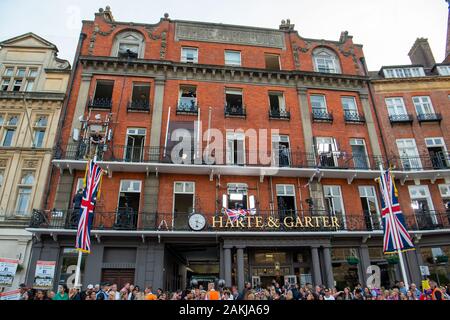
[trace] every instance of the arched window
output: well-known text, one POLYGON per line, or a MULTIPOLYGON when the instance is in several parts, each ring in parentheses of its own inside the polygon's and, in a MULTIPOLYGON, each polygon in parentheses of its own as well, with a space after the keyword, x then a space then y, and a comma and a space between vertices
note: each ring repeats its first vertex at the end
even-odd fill
POLYGON ((336 54, 332 50, 325 48, 318 48, 313 51, 314 67, 316 72, 331 73, 341 73, 339 60, 336 54))
POLYGON ((121 58, 143 58, 144 56, 145 44, 143 35, 138 32, 129 31, 125 31, 118 34, 115 38, 113 47, 112 51, 112 55, 121 58))

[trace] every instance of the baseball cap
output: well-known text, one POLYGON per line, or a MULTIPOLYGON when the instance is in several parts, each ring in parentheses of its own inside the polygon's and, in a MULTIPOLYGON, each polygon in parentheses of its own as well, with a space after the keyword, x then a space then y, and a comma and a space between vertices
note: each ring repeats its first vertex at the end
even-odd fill
POLYGON ((90 283, 87 287, 87 289, 91 290, 92 289, 95 287, 91 284, 90 283))

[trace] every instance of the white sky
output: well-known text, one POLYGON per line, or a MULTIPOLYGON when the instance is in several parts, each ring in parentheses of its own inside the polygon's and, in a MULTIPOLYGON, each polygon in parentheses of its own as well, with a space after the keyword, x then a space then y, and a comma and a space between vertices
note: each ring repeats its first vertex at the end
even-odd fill
POLYGON ((0 41, 31 31, 59 46, 59 58, 67 59, 72 63, 81 27, 81 20, 93 20, 98 8, 110 5, 116 20, 125 22, 156 23, 167 11, 172 19, 191 20, 274 28, 278 28, 282 19, 290 18, 299 33, 302 37, 332 40, 338 40, 341 31, 348 30, 355 43, 363 44, 367 62, 370 70, 379 70, 382 65, 409 64, 408 52, 417 37, 428 38, 436 60, 440 62, 444 59, 448 12, 445 0, 249 0, 40 0, 36 1, 22 0, 0 0, 0 41))

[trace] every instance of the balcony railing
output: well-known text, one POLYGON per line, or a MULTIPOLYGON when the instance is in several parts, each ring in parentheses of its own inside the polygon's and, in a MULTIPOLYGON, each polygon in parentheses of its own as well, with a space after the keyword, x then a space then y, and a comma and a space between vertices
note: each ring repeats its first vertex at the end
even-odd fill
POLYGON ((396 123, 413 123, 413 116, 410 114, 400 114, 398 115, 389 115, 389 119, 391 123, 391 124, 396 123))
POLYGON ((90 98, 88 103, 88 107, 90 108, 107 109, 111 109, 112 105, 112 99, 110 98, 90 98))
POLYGON ((423 155, 415 157, 409 156, 395 156, 385 157, 336 151, 330 152, 308 153, 286 148, 271 152, 261 153, 257 151, 243 150, 232 153, 226 150, 214 150, 209 159, 202 159, 196 160, 196 153, 195 149, 183 150, 184 154, 177 159, 172 158, 172 152, 170 148, 142 146, 125 146, 105 144, 94 145, 87 140, 82 140, 78 142, 57 147, 55 154, 55 160, 86 160, 96 155, 98 161, 138 163, 170 163, 204 165, 215 165, 273 167, 312 168, 356 170, 379 170, 380 163, 385 167, 391 167, 395 170, 413 171, 430 170, 441 170, 450 169, 450 152, 441 152, 430 155, 423 155))
POLYGON ((346 122, 351 123, 364 123, 366 122, 365 117, 357 112, 349 111, 345 111, 344 114, 344 118, 346 122))
POLYGON ((269 119, 284 120, 289 120, 290 118, 290 112, 285 110, 279 110, 271 109, 269 112, 269 119))
POLYGON ((244 105, 239 106, 227 105, 226 105, 224 109, 226 118, 227 117, 246 117, 246 110, 244 105))
POLYGON ((196 105, 180 104, 177 106, 176 113, 176 114, 193 115, 197 115, 198 113, 198 106, 196 105))
MULTIPOLYGON (((346 214, 336 214, 323 210, 286 210, 270 211, 256 210, 256 214, 251 217, 260 219, 258 224, 247 219, 248 215, 242 218, 241 223, 230 229, 225 225, 228 217, 225 212, 209 213, 204 214, 207 219, 207 224, 204 231, 248 231, 259 232, 263 231, 310 232, 369 231, 382 231, 382 222, 378 214, 365 212, 346 214), (268 223, 269 219, 278 223, 268 223)), ((188 224, 189 213, 148 213, 136 212, 119 208, 114 212, 104 212, 99 209, 95 211, 92 228, 94 230, 158 231, 185 231, 190 230, 188 224)), ((70 209, 61 211, 55 210, 34 210, 29 224, 29 228, 56 230, 54 229, 76 230, 78 224, 79 210, 70 209)), ((419 230, 437 230, 450 229, 450 213, 433 211, 404 214, 407 229, 412 231, 419 230)))
POLYGON ((428 122, 441 122, 442 120, 442 115, 439 113, 428 113, 426 114, 418 114, 417 117, 419 123, 428 122))
POLYGON ((333 122, 333 114, 326 111, 318 110, 313 110, 312 113, 313 120, 316 122, 333 122))
POLYGON ((127 108, 128 111, 143 111, 147 112, 150 111, 150 102, 148 101, 137 100, 133 100, 129 102, 127 108))
POLYGON ((409 156, 391 157, 389 161, 392 166, 396 168, 408 171, 427 170, 442 170, 450 168, 450 152, 439 152, 432 155, 416 156, 409 156))

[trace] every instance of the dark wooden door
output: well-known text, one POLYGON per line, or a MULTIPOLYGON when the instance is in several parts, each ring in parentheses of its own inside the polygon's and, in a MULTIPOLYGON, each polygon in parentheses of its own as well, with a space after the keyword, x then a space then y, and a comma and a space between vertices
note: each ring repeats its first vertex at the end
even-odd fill
POLYGON ((135 274, 135 269, 103 269, 102 272, 102 282, 108 282, 112 284, 117 284, 118 290, 120 290, 127 283, 134 284, 135 274))

